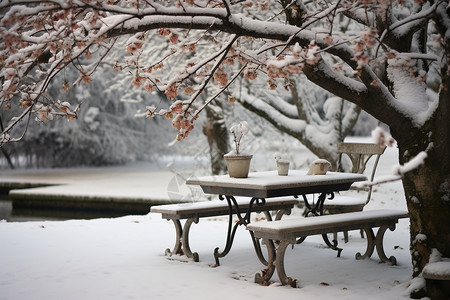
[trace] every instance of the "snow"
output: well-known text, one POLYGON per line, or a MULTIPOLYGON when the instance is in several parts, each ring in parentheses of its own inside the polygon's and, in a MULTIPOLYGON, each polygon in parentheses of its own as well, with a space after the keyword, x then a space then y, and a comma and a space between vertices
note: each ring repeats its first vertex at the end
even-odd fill
MULTIPOLYGON (((249 230, 263 229, 273 232, 279 233, 280 231, 285 232, 295 232, 300 229, 292 229, 295 228, 306 228, 311 229, 320 228, 331 223, 344 224, 351 223, 363 219, 359 213, 352 212, 354 213, 342 214, 338 214, 326 216, 326 218, 290 218, 284 222, 262 222, 255 224, 249 224, 249 230), (292 227, 297 225, 299 227, 292 227)), ((364 217, 370 220, 386 217, 402 215, 407 214, 407 211, 397 210, 378 209, 380 210, 373 210, 367 211, 364 217)))
POLYGON ((227 175, 215 176, 203 176, 201 177, 193 176, 187 179, 187 185, 201 185, 213 187, 219 186, 225 188, 237 188, 254 189, 259 191, 274 190, 281 188, 296 188, 314 186, 322 184, 331 184, 344 183, 367 180, 366 175, 356 174, 344 174, 336 172, 328 172, 324 175, 319 175, 311 176, 304 171, 295 170, 291 170, 288 176, 279 176, 276 171, 256 172, 249 173, 247 178, 232 178, 227 175))
POLYGON ((441 253, 437 249, 433 248, 428 262, 423 269, 422 274, 424 278, 440 280, 450 280, 450 258, 443 258, 441 253))
MULTIPOLYGON (((320 236, 308 237, 305 242, 286 251, 286 273, 300 280, 300 289, 280 285, 277 276, 273 277, 274 283, 269 286, 261 286, 253 282, 255 274, 262 270, 263 266, 256 257, 248 234, 244 228, 237 229, 234 246, 228 255, 220 260, 222 266, 214 268, 213 249, 218 246, 222 251, 225 244, 226 217, 202 219, 191 227, 190 247, 200 255, 200 262, 164 257, 164 250, 174 245, 175 230, 172 222, 167 222, 158 214, 87 220, 12 222, 0 221, 0 299, 46 299, 109 299, 232 299, 236 298, 259 299, 407 299, 407 289, 411 279, 412 269, 409 247, 409 221, 405 219, 400 220, 396 230, 385 232, 385 254, 396 256, 398 263, 397 267, 379 263, 376 254, 370 259, 360 261, 354 260, 355 253, 364 251, 366 241, 360 238, 358 231, 350 231, 350 243, 344 244, 340 235, 339 245, 344 249, 339 259, 334 252, 325 247, 320 236)), ((367 210, 386 208, 406 210, 406 205, 401 183, 397 181, 378 186, 373 192, 373 200, 366 206, 367 210)), ((139 190, 139 184, 132 184, 133 176, 119 176, 128 173, 110 169, 103 174, 119 187, 130 185, 139 190)), ((390 166, 397 161, 397 150, 389 147, 382 157, 378 169, 380 175, 391 172, 390 166)), ((146 175, 156 190, 167 190, 167 176, 159 176, 159 171, 153 170, 146 175)), ((96 181, 85 179, 85 187, 95 192, 96 181)), ((74 193, 81 185, 67 185, 64 192, 74 193)), ((290 217, 300 217, 301 211, 296 208, 290 217)), ((127 171, 133 173, 134 166, 127 171)), ((79 181, 75 175, 73 181, 79 181)))
POLYGON ((423 272, 426 272, 430 274, 434 274, 436 277, 440 276, 450 278, 450 261, 439 261, 441 262, 436 262, 428 264, 425 266, 423 272))

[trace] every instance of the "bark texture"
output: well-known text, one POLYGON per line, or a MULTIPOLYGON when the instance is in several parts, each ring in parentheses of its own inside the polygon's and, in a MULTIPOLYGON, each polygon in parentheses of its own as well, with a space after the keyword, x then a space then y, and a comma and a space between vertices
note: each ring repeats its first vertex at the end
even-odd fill
MULTIPOLYGON (((228 151, 228 132, 223 114, 214 109, 212 105, 206 108, 207 115, 207 119, 203 127, 203 132, 206 136, 208 141, 210 157, 212 174, 215 175, 223 174, 227 172, 227 166, 225 161, 223 157, 228 151)), ((220 105, 219 103, 214 105, 220 105)))
MULTIPOLYGON (((450 129, 449 113, 450 95, 448 91, 449 86, 449 79, 446 75, 443 80, 439 106, 431 120, 419 129, 410 130, 408 135, 401 131, 395 134, 399 147, 399 159, 402 164, 408 161, 421 151, 427 150, 428 157, 423 165, 411 172, 404 174, 403 182, 410 218, 410 246, 413 268, 413 277, 420 277, 424 266, 429 262, 431 253, 435 249, 444 257, 450 258, 450 145, 449 141, 450 129)), ((427 296, 433 299, 449 299, 448 289, 444 289, 439 285, 435 285, 432 280, 427 280, 425 289, 413 291, 411 297, 418 298, 427 296)))

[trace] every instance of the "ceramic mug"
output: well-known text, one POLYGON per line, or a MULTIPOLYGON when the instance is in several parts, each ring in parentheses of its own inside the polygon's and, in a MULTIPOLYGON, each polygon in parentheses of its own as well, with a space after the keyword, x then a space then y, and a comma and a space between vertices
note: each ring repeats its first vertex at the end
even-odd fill
POLYGON ((327 172, 331 167, 331 163, 324 159, 317 159, 311 163, 310 168, 307 174, 308 175, 323 175, 327 173, 327 172))

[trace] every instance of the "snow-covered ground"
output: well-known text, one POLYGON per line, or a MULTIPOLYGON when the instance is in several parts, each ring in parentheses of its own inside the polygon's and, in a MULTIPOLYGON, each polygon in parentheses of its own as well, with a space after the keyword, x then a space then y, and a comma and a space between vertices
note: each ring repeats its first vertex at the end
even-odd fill
MULTIPOLYGON (((200 254, 200 262, 186 261, 164 257, 164 249, 173 247, 175 234, 172 222, 164 221, 157 213, 142 216, 129 216, 116 218, 85 220, 16 222, 0 221, 0 299, 16 300, 25 299, 109 299, 295 299, 407 299, 406 289, 411 278, 412 270, 409 248, 409 220, 401 220, 394 232, 387 231, 385 235, 385 251, 388 256, 394 255, 398 262, 397 266, 379 264, 376 252, 371 259, 360 261, 354 259, 355 253, 365 251, 365 240, 360 238, 358 231, 351 231, 349 244, 339 243, 344 249, 339 259, 335 252, 325 247, 320 236, 308 237, 305 242, 286 251, 286 274, 299 279, 301 288, 296 289, 278 284, 276 274, 271 286, 261 286, 253 282, 254 275, 264 268, 255 255, 248 233, 244 228, 239 228, 233 248, 227 256, 221 259, 221 266, 216 268, 210 267, 214 264, 213 251, 216 246, 223 249, 227 223, 224 217, 201 220, 191 228, 191 248, 200 254)), ((401 182, 392 182, 374 188, 373 200, 365 209, 388 208, 407 209, 401 182)), ((397 160, 396 149, 388 149, 380 161, 377 175, 388 174, 397 160)), ((109 176, 120 185, 127 185, 126 176, 109 176)), ((152 170, 151 180, 155 183, 162 179, 157 170, 152 170)), ((159 188, 167 190, 167 183, 162 181, 159 188)), ((298 216, 301 212, 297 208, 293 214, 298 216)), ((69 184, 67 192, 72 190, 69 184)), ((90 184, 95 185, 95 179, 90 184)))

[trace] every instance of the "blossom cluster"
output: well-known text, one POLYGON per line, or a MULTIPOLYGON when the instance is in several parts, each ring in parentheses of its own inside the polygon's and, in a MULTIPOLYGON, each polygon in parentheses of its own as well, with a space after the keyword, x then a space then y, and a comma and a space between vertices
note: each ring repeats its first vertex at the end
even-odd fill
MULTIPOLYGON (((54 4, 46 3, 41 3, 39 8, 26 10, 12 9, 6 13, 0 22, 0 76, 3 80, 0 93, 0 109, 9 110, 15 105, 25 110, 17 119, 34 116, 37 121, 51 121, 56 116, 62 116, 70 120, 76 119, 78 107, 72 108, 68 102, 55 101, 45 96, 49 83, 64 67, 75 62, 81 65, 79 58, 83 56, 87 59, 93 58, 93 52, 104 48, 104 37, 100 34, 98 28, 103 25, 99 20, 107 15, 103 11, 89 10, 75 6, 59 10, 50 8, 54 4), (76 16, 83 12, 83 20, 76 20, 76 16), (40 68, 35 68, 33 72, 29 72, 34 64, 38 64, 40 68), (88 35, 87 29, 91 29, 91 35, 88 35), (43 103, 40 98, 46 99, 43 103)), ((78 82, 90 83, 91 68, 79 67, 80 75, 78 82)), ((7 133, 18 120, 13 118, 2 134, 2 143, 11 139, 7 133)), ((65 92, 71 87, 65 79, 62 88, 65 92)))
POLYGON ((370 61, 370 57, 368 53, 367 54, 367 49, 375 46, 377 41, 378 35, 376 28, 370 28, 360 33, 359 38, 353 41, 353 45, 352 47, 355 53, 354 58, 357 63, 357 68, 354 74, 356 76, 360 76, 360 73, 363 66, 367 65, 370 61))
POLYGON ((152 106, 148 106, 146 109, 146 117, 151 120, 155 116, 163 116, 167 119, 172 119, 172 126, 178 133, 176 140, 180 141, 188 137, 189 133, 194 129, 194 121, 198 119, 198 115, 192 115, 193 108, 189 101, 185 101, 177 100, 172 103, 168 109, 160 109, 158 112, 156 107, 152 106))
POLYGON ((274 89, 277 87, 276 83, 274 79, 279 78, 287 78, 289 74, 297 74, 301 73, 306 64, 309 65, 315 65, 319 62, 321 58, 320 53, 320 48, 313 42, 306 48, 300 47, 297 43, 293 46, 289 54, 270 59, 267 62, 267 75, 269 78, 268 83, 269 89, 274 89))

